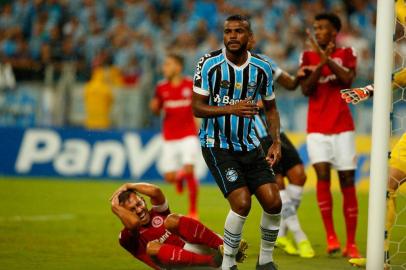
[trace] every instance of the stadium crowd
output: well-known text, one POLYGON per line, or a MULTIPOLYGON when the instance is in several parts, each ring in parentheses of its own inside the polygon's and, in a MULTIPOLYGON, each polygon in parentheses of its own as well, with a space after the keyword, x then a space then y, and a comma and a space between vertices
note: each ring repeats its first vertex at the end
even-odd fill
POLYGON ((185 71, 189 76, 193 74, 194 64, 203 52, 214 50, 221 46, 222 23, 227 15, 236 13, 247 14, 252 17, 253 29, 257 38, 257 50, 267 54, 288 71, 294 71, 298 65, 299 54, 303 49, 305 37, 305 26, 310 26, 312 17, 320 11, 329 10, 338 14, 342 19, 344 26, 338 42, 344 46, 354 46, 359 55, 359 76, 364 76, 366 80, 370 79, 373 61, 371 55, 374 44, 376 2, 371 0, 314 0, 310 1, 286 0, 253 1, 233 0, 198 0, 194 1, 178 0, 152 0, 148 1, 136 0, 72 0, 68 1, 46 0, 23 0, 3 1, 0 14, 0 50, 1 62, 10 62, 18 81, 44 78, 45 65, 53 63, 57 71, 65 61, 74 62, 77 69, 77 77, 82 80, 89 80, 91 68, 99 64, 108 56, 107 62, 116 66, 121 70, 125 81, 134 82, 145 72, 153 72, 156 81, 159 76, 159 65, 168 50, 182 53, 186 58, 185 71))

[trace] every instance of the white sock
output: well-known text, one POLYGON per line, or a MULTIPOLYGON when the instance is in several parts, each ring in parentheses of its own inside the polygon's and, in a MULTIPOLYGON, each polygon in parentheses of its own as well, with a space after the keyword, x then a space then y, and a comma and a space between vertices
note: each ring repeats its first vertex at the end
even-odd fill
POLYGON ((262 214, 260 226, 261 230, 261 241, 259 257, 259 262, 258 260, 259 265, 263 265, 269 262, 273 261, 273 251, 276 239, 278 234, 280 224, 281 214, 269 214, 263 211, 262 214))
MULTIPOLYGON (((295 240, 296 244, 302 241, 307 239, 307 238, 300 225, 297 214, 296 209, 288 194, 285 190, 281 190, 280 192, 280 196, 282 201, 282 208, 281 215, 284 222, 289 230, 293 233, 295 240)), ((280 234, 279 234, 279 236, 284 236, 280 234)))
POLYGON ((241 238, 242 231, 244 223, 245 223, 246 217, 241 216, 234 212, 230 209, 225 222, 224 235, 224 254, 221 268, 224 270, 230 270, 228 269, 236 264, 235 256, 238 251, 241 238))
MULTIPOLYGON (((283 217, 283 215, 281 219, 280 226, 278 236, 278 237, 282 237, 286 236, 287 232, 287 225, 283 217)), ((282 203, 282 209, 289 199, 286 190, 281 190, 279 191, 282 203)))
POLYGON ((296 211, 299 207, 302 199, 303 193, 303 186, 296 185, 292 184, 289 184, 286 188, 286 192, 287 192, 290 198, 296 209, 296 211))

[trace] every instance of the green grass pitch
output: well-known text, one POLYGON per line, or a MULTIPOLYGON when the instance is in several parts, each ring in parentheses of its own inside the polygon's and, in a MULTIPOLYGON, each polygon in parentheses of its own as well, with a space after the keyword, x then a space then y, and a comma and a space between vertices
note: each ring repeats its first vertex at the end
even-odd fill
MULTIPOLYGON (((126 269, 143 270, 148 268, 133 258, 119 246, 117 239, 122 226, 118 219, 112 214, 108 200, 111 194, 122 182, 76 180, 65 181, 49 179, 45 180, 32 179, 0 178, 0 268, 9 270, 34 269, 49 270, 64 269, 68 270, 75 269, 95 270, 110 269, 126 269)), ((282 251, 277 249, 274 256, 279 268, 289 270, 340 269, 353 269, 343 257, 328 257, 325 252, 325 236, 313 191, 305 194, 299 213, 303 228, 308 235, 317 253, 314 259, 306 259, 285 255, 282 251)), ((199 198, 200 216, 202 222, 222 235, 224 220, 229 206, 215 185, 202 185, 199 198)), ((239 266, 239 270, 251 270, 255 268, 259 246, 259 228, 260 206, 255 202, 245 226, 243 236, 250 244, 247 261, 239 266)), ((359 206, 360 212, 357 238, 360 249, 365 254, 366 245, 367 203, 367 195, 359 192, 359 206)), ((158 182, 163 189, 169 200, 172 212, 185 213, 187 205, 186 195, 177 195, 173 187, 158 182)), ((336 191, 334 204, 336 228, 342 244, 345 242, 340 193, 336 191)), ((402 224, 406 224, 406 219, 404 214, 402 224)))

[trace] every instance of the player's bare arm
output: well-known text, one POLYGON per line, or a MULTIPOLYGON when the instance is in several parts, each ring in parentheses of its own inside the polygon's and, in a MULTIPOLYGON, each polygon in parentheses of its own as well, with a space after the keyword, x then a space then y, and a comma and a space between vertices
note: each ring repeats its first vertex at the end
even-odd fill
POLYGON ((156 115, 159 115, 161 111, 162 105, 160 101, 155 97, 153 98, 152 98, 149 104, 149 107, 152 112, 156 115))
POLYGON ((355 76, 355 71, 354 69, 350 69, 340 65, 335 61, 332 58, 328 57, 326 63, 330 69, 337 77, 342 83, 347 84, 351 84, 355 76))
POLYGON ((290 90, 292 91, 296 89, 299 84, 301 77, 297 76, 293 76, 288 73, 284 71, 283 71, 276 81, 279 84, 285 88, 285 89, 290 90))
POLYGON ((114 198, 119 196, 119 194, 127 190, 132 190, 141 194, 149 197, 151 201, 152 205, 161 205, 165 203, 165 197, 161 189, 157 186, 152 184, 142 182, 138 183, 128 183, 124 184, 117 189, 113 194, 111 198, 112 201, 114 198))
POLYGON ((313 93, 316 89, 317 84, 319 79, 321 75, 322 64, 319 64, 319 65, 312 67, 312 69, 311 73, 307 77, 300 81, 302 92, 305 96, 309 96, 313 94, 313 93))
POLYGON ((275 164, 277 164, 281 157, 281 152, 280 129, 280 122, 279 113, 277 109, 275 99, 272 100, 262 100, 263 105, 265 110, 266 117, 269 127, 269 131, 273 141, 273 143, 269 149, 267 155, 267 160, 272 167, 275 164))
POLYGON ((192 104, 193 112, 196 117, 203 118, 214 117, 233 114, 242 117, 252 118, 254 115, 258 114, 259 107, 249 99, 243 100, 233 105, 217 106, 213 106, 209 105, 209 96, 201 95, 193 92, 192 100, 192 104))

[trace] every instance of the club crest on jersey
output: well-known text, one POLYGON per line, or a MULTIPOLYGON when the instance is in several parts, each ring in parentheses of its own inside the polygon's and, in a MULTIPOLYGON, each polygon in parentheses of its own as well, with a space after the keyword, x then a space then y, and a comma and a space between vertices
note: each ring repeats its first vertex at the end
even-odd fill
POLYGON ((242 84, 240 83, 236 83, 235 86, 236 89, 241 90, 242 88, 242 84))
POLYGON ((220 82, 220 87, 222 88, 226 88, 227 90, 230 86, 230 82, 226 80, 224 80, 220 82))
POLYGON ((182 91, 182 95, 183 97, 187 97, 191 96, 192 91, 190 91, 190 88, 183 88, 182 91))
POLYGON ((230 182, 234 182, 238 179, 238 175, 237 171, 233 168, 229 168, 227 169, 226 170, 226 179, 230 182))
POLYGON ((156 216, 152 219, 151 223, 154 228, 156 228, 160 227, 163 223, 164 221, 162 217, 160 216, 156 216))

